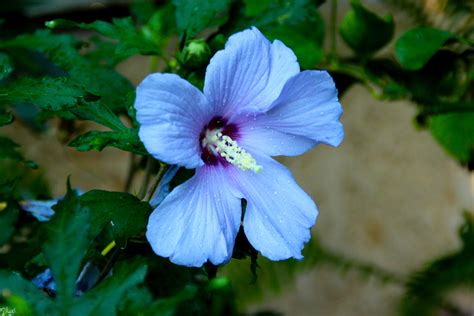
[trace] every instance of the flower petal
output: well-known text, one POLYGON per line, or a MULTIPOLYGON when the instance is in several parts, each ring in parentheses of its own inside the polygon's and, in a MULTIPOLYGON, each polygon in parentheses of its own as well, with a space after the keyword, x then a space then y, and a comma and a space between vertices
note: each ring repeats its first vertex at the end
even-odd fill
POLYGON ((254 27, 253 28, 237 33, 230 37, 226 44, 224 49, 215 54, 207 68, 204 89, 204 93, 218 114, 230 117, 236 110, 245 111, 261 112, 268 108, 278 96, 286 80, 300 72, 296 57, 292 51, 278 40, 270 43, 259 30, 254 27))
POLYGON ((344 135, 342 123, 338 120, 342 114, 342 108, 338 100, 337 93, 333 80, 326 71, 304 71, 288 80, 278 98, 267 113, 259 114, 252 118, 240 118, 239 122, 241 138, 239 142, 243 147, 255 151, 264 152, 270 156, 283 155, 300 155, 319 143, 323 143, 332 146, 338 146, 342 141, 344 135))
POLYGON ((311 238, 310 229, 315 223, 318 212, 316 206, 310 197, 297 184, 288 169, 271 158, 253 155, 259 164, 263 166, 261 173, 246 172, 236 169, 232 169, 234 178, 239 183, 239 187, 247 201, 247 206, 244 218, 244 231, 250 243, 266 257, 272 260, 282 260, 292 257, 298 259, 302 258, 301 251, 304 245, 311 238))
POLYGON ((203 164, 200 155, 199 135, 202 129, 212 115, 207 100, 200 91, 185 80, 174 74, 166 74, 156 73, 147 76, 137 88, 135 107, 137 111, 137 119, 140 124, 139 136, 148 151, 157 159, 170 164, 175 164, 191 168, 195 168, 203 164))
POLYGON ((196 174, 188 181, 175 188, 153 212, 149 219, 147 230, 147 238, 153 249, 159 256, 168 257, 176 264, 195 267, 201 266, 208 260, 216 265, 229 260, 232 254, 234 244, 241 220, 241 198, 239 193, 230 182, 223 167, 219 166, 204 166, 196 170, 196 174))

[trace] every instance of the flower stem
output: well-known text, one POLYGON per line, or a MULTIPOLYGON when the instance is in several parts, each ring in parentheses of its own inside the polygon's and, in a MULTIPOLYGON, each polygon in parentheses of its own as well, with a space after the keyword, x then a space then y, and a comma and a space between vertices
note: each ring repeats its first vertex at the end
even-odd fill
POLYGON ((131 153, 130 156, 128 171, 127 176, 124 187, 124 191, 126 192, 130 192, 130 189, 137 170, 137 166, 135 160, 135 154, 131 153))
POLYGON ((148 157, 147 160, 145 170, 145 175, 143 179, 142 185, 139 192, 138 197, 141 200, 143 200, 147 191, 148 186, 150 181, 151 175, 155 166, 156 160, 151 157, 148 157))
POLYGON ((149 201, 150 201, 158 186, 161 181, 162 178, 168 168, 168 165, 164 164, 165 163, 160 162, 160 168, 157 175, 155 181, 153 185, 148 192, 148 196, 146 200, 149 201))
POLYGON ((330 42, 331 40, 330 47, 330 59, 336 59, 337 55, 336 38, 337 13, 338 1, 336 0, 332 0, 331 2, 330 23, 330 42))

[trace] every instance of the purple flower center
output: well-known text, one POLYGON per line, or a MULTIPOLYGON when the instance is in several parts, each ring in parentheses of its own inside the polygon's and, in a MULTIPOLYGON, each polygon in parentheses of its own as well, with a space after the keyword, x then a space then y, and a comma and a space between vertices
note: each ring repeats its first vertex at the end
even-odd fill
POLYGON ((215 165, 218 163, 227 164, 228 162, 222 156, 218 154, 216 144, 210 143, 207 140, 210 135, 217 135, 217 133, 221 133, 223 136, 227 136, 235 140, 238 136, 238 129, 237 125, 231 123, 229 124, 227 119, 220 116, 216 116, 211 119, 207 125, 205 125, 199 136, 199 141, 201 148, 201 158, 206 164, 211 165, 215 165))

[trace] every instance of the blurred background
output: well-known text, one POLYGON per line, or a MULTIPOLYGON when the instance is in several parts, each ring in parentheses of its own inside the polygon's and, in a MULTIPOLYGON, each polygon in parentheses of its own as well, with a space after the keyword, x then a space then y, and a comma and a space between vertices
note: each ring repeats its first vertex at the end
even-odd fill
MULTIPOLYGON (((418 128, 415 119, 418 107, 409 100, 388 101, 375 99, 369 90, 361 84, 355 83, 343 91, 340 99, 344 109, 345 140, 339 148, 331 148, 321 145, 303 156, 279 159, 291 169, 299 184, 316 200, 320 213, 313 231, 318 243, 335 254, 333 260, 319 260, 311 251, 322 251, 318 246, 310 245, 304 254, 308 259, 300 264, 262 262, 257 282, 253 283, 247 264, 240 265, 234 261, 223 271, 233 282, 239 305, 243 311, 277 313, 289 315, 396 315, 398 305, 404 292, 404 280, 434 258, 456 252, 461 246, 458 230, 463 221, 463 210, 474 210, 474 175, 456 161, 437 143, 428 130, 418 128)), ((130 154, 110 147, 100 152, 79 152, 64 145, 64 131, 58 119, 48 122, 49 128, 40 134, 34 133, 21 119, 3 128, 3 132, 21 144, 25 155, 39 164, 53 196, 63 195, 65 191, 65 179, 70 176, 75 186, 84 191, 92 189, 123 190, 130 162, 130 154)), ((449 10, 451 3, 463 1, 433 0, 371 0, 362 2, 369 9, 379 15, 392 14, 396 27, 392 42, 376 53, 378 57, 393 58, 395 39, 411 27, 421 24, 436 26, 453 32, 472 27, 474 12, 467 10, 449 10)), ((128 15, 128 1, 51 0, 34 2, 4 1, 0 7, 11 14, 22 12, 22 19, 30 19, 37 22, 58 18, 76 19, 82 16, 88 21, 128 15)), ((150 57, 134 56, 118 64, 117 69, 136 86, 149 72, 150 57)), ((450 301, 462 315, 474 315, 474 291, 461 287, 449 292, 450 301)), ((331 1, 326 1, 318 9, 327 26, 331 18, 331 1)), ((353 55, 351 49, 338 37, 336 42, 338 55, 346 57, 353 55)), ((351 6, 348 1, 338 0, 337 18, 340 22, 351 6)), ((98 127, 92 123, 82 122, 75 127, 78 132, 98 127)), ((439 315, 455 315, 452 310, 439 308, 439 315)), ((87 31, 76 31, 77 37, 86 38, 91 34, 87 31)), ((133 182, 131 192, 138 191, 138 183, 133 182)))

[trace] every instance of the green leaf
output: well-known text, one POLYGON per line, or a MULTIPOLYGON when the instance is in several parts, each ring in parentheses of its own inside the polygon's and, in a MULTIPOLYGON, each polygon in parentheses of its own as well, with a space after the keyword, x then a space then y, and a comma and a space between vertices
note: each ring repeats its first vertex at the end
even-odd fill
POLYGON ((0 80, 2 80, 9 76, 13 71, 14 70, 13 65, 9 56, 8 55, 4 53, 0 53, 0 80))
POLYGON ((474 244, 470 244, 474 241, 474 232, 472 228, 474 224, 474 218, 466 212, 465 217, 465 222, 460 231, 460 236, 463 241, 463 248, 456 253, 439 258, 427 264, 421 269, 411 274, 407 283, 405 286, 406 290, 401 301, 400 309, 401 315, 434 315, 439 307, 446 304, 446 296, 450 294, 450 290, 463 286, 469 288, 474 287, 474 244))
MULTIPOLYGON (((30 281, 26 280, 16 273, 9 271, 0 271, 0 297, 2 296, 8 299, 17 296, 22 298, 28 302, 28 310, 33 310, 35 315, 55 315, 57 314, 52 301, 44 294, 37 289, 30 281)), ((20 315, 30 315, 28 314, 23 314, 17 313, 20 315)))
POLYGON ((388 15, 382 18, 362 6, 359 0, 352 0, 351 2, 352 10, 348 11, 342 21, 340 27, 340 33, 345 42, 353 49, 356 54, 361 55, 370 55, 384 46, 391 40, 394 32, 394 22, 392 16, 388 15))
POLYGON ((440 48, 449 40, 455 38, 455 34, 430 27, 418 27, 409 30, 402 35, 397 41, 395 45, 395 55, 397 59, 402 67, 411 70, 416 70, 421 69, 440 48))
POLYGON ((149 155, 138 137, 136 130, 128 129, 121 131, 91 131, 79 136, 69 143, 69 147, 75 147, 79 151, 102 150, 106 147, 115 147, 127 151, 142 155, 149 155))
POLYGON ((271 40, 277 39, 281 41, 292 49, 297 57, 302 68, 313 68, 323 59, 324 55, 322 47, 324 38, 324 23, 322 18, 316 10, 309 10, 310 14, 306 19, 295 24, 285 24, 277 26, 271 26, 264 28, 265 35, 271 40))
POLYGON ((13 141, 9 138, 0 136, 0 160, 3 159, 10 159, 15 161, 24 163, 27 166, 32 169, 36 169, 37 167, 36 163, 32 161, 28 160, 25 160, 22 154, 17 150, 19 146, 18 144, 13 141))
POLYGON ((250 0, 244 0, 245 5, 245 9, 244 14, 249 17, 254 17, 265 12, 268 8, 271 3, 272 0, 262 0, 258 1, 250 0))
POLYGON ((15 225, 18 219, 19 214, 19 210, 10 203, 4 201, 0 201, 0 246, 9 240, 15 230, 15 225), (7 205, 3 205, 4 203, 8 203, 7 205))
POLYGON ((228 17, 227 16, 231 1, 229 0, 196 0, 192 1, 184 0, 172 0, 173 5, 176 7, 176 21, 179 33, 183 33, 186 31, 188 37, 192 37, 198 33, 210 27, 220 26, 226 22, 228 17))
POLYGON ((438 115, 431 117, 429 125, 431 131, 436 140, 443 146, 445 150, 463 164, 467 164, 474 161, 474 113, 449 113, 451 114, 438 115))
POLYGON ((9 85, 0 89, 0 103, 10 103, 25 102, 34 104, 46 110, 57 111, 68 109, 84 102, 89 99, 97 99, 96 97, 84 91, 83 87, 72 83, 68 78, 62 77, 50 78, 52 77, 45 77, 41 79, 23 77, 13 82, 9 85))
MULTIPOLYGON (((132 288, 143 281, 146 275, 147 267, 139 258, 134 260, 129 260, 119 263, 114 267, 112 276, 106 279, 93 289, 85 294, 73 308, 73 315, 117 315, 117 308, 125 294, 132 288)), ((142 310, 146 306, 141 306, 142 310)))
POLYGON ((106 224, 112 222, 113 235, 116 241, 119 245, 124 245, 129 237, 136 236, 144 232, 151 209, 149 204, 141 201, 136 197, 128 193, 103 191, 99 190, 94 190, 88 192, 80 197, 81 204, 87 206, 91 211, 91 231, 94 236, 100 232, 106 224))
POLYGON ((161 52, 157 44, 144 35, 142 31, 136 28, 131 17, 127 17, 125 18, 116 18, 112 20, 112 23, 98 20, 91 23, 74 23, 76 22, 60 19, 47 22, 46 25, 50 28, 71 28, 75 27, 88 30, 94 30, 104 36, 117 41, 113 51, 115 62, 121 61, 131 56, 139 54, 146 55, 160 55, 161 52))
POLYGON ((64 199, 54 206, 55 214, 49 222, 45 223, 44 229, 45 235, 45 241, 43 245, 43 254, 51 269, 57 286, 57 298, 58 306, 62 314, 66 315, 73 302, 76 281, 80 268, 82 260, 87 250, 91 240, 91 236, 89 232, 90 224, 90 214, 89 210, 81 204, 76 194, 68 187, 68 192, 64 199))
POLYGON ((0 114, 0 127, 6 125, 7 125, 13 122, 14 118, 13 115, 9 112, 4 113, 0 114))
POLYGON ((88 59, 86 56, 82 56, 78 50, 82 45, 73 36, 64 34, 60 35, 53 34, 48 30, 40 30, 32 34, 22 35, 12 39, 0 42, 0 48, 21 48, 39 51, 47 55, 50 60, 69 74, 69 82, 84 88, 89 93, 96 96, 100 96, 102 101, 112 110, 126 110, 128 100, 127 94, 134 89, 130 82, 111 68, 88 59))
POLYGON ((107 106, 103 103, 99 101, 94 102, 89 102, 83 105, 80 105, 70 110, 74 115, 83 120, 87 120, 94 121, 115 131, 125 131, 126 128, 115 113, 107 106))

